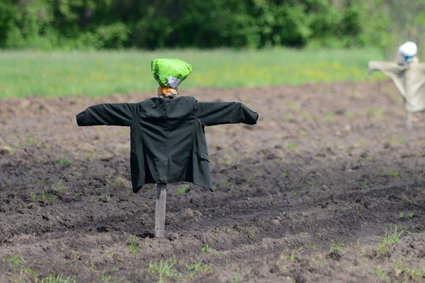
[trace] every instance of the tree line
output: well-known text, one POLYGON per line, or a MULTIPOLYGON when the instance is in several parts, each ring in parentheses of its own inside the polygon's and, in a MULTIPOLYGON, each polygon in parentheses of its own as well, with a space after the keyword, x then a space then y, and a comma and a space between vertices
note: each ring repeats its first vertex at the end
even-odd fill
POLYGON ((139 48, 145 49, 166 48, 185 48, 189 47, 204 48, 228 47, 233 48, 260 48, 277 46, 294 47, 303 47, 307 46, 328 47, 387 46, 401 37, 421 37, 425 32, 417 26, 425 26, 425 5, 422 0, 405 0, 400 8, 395 0, 215 0, 211 1, 199 0, 0 0, 0 48, 69 49, 93 48, 100 49, 139 48))

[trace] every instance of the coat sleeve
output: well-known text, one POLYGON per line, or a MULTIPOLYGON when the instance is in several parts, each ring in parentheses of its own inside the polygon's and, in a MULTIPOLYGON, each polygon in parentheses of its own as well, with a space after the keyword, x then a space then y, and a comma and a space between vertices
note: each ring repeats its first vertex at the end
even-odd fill
POLYGON ((394 62, 386 62, 374 61, 370 61, 368 64, 368 72, 369 74, 374 71, 380 71, 388 75, 389 74, 396 74, 408 68, 408 66, 401 66, 394 62))
POLYGON ((203 125, 209 126, 221 124, 237 123, 254 124, 257 122, 259 115, 241 103, 235 102, 208 102, 204 103, 198 103, 198 117, 203 125))
POLYGON ((100 104, 89 107, 85 110, 76 115, 77 124, 80 126, 109 125, 122 126, 130 126, 132 122, 135 115, 136 104, 132 103, 118 103, 114 104, 100 104))

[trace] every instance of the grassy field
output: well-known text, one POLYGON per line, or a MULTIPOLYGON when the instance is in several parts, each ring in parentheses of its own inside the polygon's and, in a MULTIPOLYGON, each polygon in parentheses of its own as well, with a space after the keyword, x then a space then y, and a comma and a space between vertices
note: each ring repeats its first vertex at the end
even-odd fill
MULTIPOLYGON (((298 84, 320 82, 359 81, 368 80, 366 68, 368 60, 383 60, 383 55, 379 50, 373 49, 338 50, 301 50, 275 49, 255 51, 254 50, 242 51, 221 49, 208 51, 192 50, 127 51, 58 52, 12 51, 0 51, 0 98, 22 97, 34 95, 51 96, 73 95, 77 94, 92 95, 154 91, 157 85, 150 71, 150 62, 153 58, 164 57, 171 57, 181 59, 193 64, 193 73, 181 84, 181 89, 199 87, 226 87, 259 86, 287 84, 298 84)), ((369 79, 381 79, 381 75, 375 75, 369 79)))

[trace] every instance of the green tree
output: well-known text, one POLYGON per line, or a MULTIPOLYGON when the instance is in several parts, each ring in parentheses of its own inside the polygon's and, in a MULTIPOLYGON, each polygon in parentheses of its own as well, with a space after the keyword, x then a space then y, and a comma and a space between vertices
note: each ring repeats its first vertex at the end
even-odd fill
POLYGON ((258 48, 273 46, 301 47, 306 46, 333 47, 345 47, 371 45, 393 50, 400 43, 407 40, 414 40, 421 45, 425 34, 425 2, 418 0, 399 1, 393 0, 218 0, 211 1, 195 0, 16 0, 1 0, 0 5, 0 48, 7 48, 71 49, 78 48, 157 48, 190 47, 213 48, 217 47, 258 48))
POLYGON ((14 5, 13 4, 12 0, 5 0, 1 2, 0 3, 0 47, 5 47, 8 36, 11 31, 13 24, 14 19, 16 16, 16 9, 14 5))

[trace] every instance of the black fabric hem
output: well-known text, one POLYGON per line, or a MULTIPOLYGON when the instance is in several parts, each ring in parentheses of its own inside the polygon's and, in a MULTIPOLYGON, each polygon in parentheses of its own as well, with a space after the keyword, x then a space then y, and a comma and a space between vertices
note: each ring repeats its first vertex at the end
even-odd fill
MULTIPOLYGON (((181 180, 177 181, 172 181, 166 184, 172 184, 180 182, 186 182, 191 183, 193 184, 209 190, 209 191, 214 192, 214 190, 211 185, 207 185, 198 183, 196 182, 185 180, 181 180)), ((135 186, 137 187, 132 187, 132 191, 135 193, 138 193, 145 185, 152 184, 159 184, 156 182, 149 182, 147 183, 142 184, 144 185, 135 186)))

